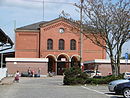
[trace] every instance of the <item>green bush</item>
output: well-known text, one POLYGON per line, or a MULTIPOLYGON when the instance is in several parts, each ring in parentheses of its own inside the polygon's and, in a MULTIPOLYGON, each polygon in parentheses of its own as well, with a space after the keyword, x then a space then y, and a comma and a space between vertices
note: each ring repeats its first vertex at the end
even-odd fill
POLYGON ((64 79, 63 81, 64 85, 70 85, 85 84, 107 84, 112 81, 114 80, 123 79, 123 74, 121 74, 117 77, 116 77, 113 75, 106 76, 99 78, 89 78, 89 76, 85 73, 82 72, 80 68, 78 68, 72 67, 74 68, 66 69, 65 70, 64 76, 65 74, 64 79))
POLYGON ((102 79, 91 78, 87 78, 85 82, 85 84, 107 84, 112 81, 114 80, 123 79, 123 75, 121 74, 117 77, 116 77, 113 75, 106 76, 101 78, 102 79))
POLYGON ((82 72, 80 68, 77 68, 73 67, 69 69, 66 69, 64 74, 65 76, 64 75, 64 80, 63 81, 64 85, 73 85, 80 84, 84 84, 86 80, 88 77, 88 75, 82 72))

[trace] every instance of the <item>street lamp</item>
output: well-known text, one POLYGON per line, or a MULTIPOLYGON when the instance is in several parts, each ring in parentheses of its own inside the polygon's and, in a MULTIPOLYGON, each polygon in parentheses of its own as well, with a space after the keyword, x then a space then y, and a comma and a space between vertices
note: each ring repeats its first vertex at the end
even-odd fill
POLYGON ((83 37, 82 30, 83 32, 82 25, 82 21, 83 15, 82 17, 83 9, 83 4, 84 0, 80 0, 80 65, 83 66, 82 57, 83 45, 83 37))

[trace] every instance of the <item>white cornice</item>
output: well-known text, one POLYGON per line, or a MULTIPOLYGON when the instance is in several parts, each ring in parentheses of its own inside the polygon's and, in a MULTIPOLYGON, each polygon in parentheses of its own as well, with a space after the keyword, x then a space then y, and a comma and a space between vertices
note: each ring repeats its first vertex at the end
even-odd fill
POLYGON ((15 30, 15 32, 40 32, 40 30, 15 30))
POLYGON ((48 62, 48 58, 6 58, 6 62, 48 62))
MULTIPOLYGON (((83 63, 86 64, 97 63, 101 64, 99 63, 103 63, 110 64, 110 59, 94 59, 96 60, 86 61, 83 63)), ((120 63, 126 63, 126 60, 122 59, 121 58, 120 63)), ((130 60, 129 59, 127 63, 130 64, 130 60)))

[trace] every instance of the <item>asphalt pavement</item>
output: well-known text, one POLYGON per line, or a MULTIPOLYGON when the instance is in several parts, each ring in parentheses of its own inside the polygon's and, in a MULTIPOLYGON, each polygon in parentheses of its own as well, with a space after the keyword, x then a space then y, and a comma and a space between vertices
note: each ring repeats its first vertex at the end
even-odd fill
POLYGON ((67 86, 63 85, 63 76, 55 76, 53 77, 47 77, 33 78, 21 77, 19 83, 13 83, 13 79, 15 78, 11 77, 5 78, 2 82, 0 86, 0 98, 124 98, 120 95, 121 96, 113 94, 115 93, 110 93, 108 90, 107 85, 85 85, 71 86, 67 86))
POLYGON ((6 77, 2 79, 0 83, 0 85, 9 85, 13 84, 14 77, 6 77))

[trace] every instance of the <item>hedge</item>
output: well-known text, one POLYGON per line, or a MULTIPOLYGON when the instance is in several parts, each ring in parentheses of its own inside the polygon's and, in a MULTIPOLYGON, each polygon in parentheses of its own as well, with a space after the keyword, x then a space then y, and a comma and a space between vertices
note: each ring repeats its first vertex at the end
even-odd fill
POLYGON ((82 72, 80 68, 76 68, 72 67, 74 68, 66 69, 64 74, 65 76, 64 75, 64 80, 63 81, 64 85, 71 85, 86 84, 107 84, 112 81, 115 80, 119 79, 123 79, 123 74, 121 74, 117 77, 116 77, 113 75, 111 75, 99 78, 90 78, 87 74, 82 72))
POLYGON ((64 80, 63 81, 64 85, 70 85, 83 84, 85 83, 87 78, 88 78, 88 75, 82 72, 80 68, 77 68, 73 67, 69 69, 66 69, 64 74, 65 76, 64 75, 64 80))

